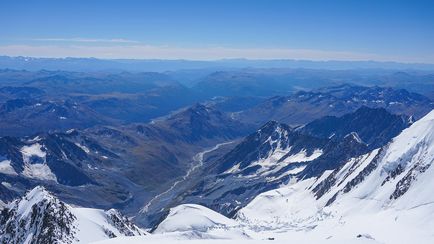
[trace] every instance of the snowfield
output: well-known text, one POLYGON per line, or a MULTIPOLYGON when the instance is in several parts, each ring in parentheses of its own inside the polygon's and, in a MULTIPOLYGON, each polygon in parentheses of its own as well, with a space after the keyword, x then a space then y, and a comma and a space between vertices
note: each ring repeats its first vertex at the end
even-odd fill
MULTIPOLYGON (((79 240, 79 243, 87 243, 96 241, 101 240, 108 239, 107 233, 112 233, 116 236, 122 236, 126 235, 118 229, 109 220, 107 212, 99 209, 85 208, 72 208, 72 213, 78 218, 74 224, 78 230, 75 237, 79 240)), ((139 235, 139 233, 145 235, 145 232, 141 230, 137 231, 129 229, 133 233, 139 235)))
POLYGON ((218 226, 227 227, 232 227, 237 225, 237 222, 222 215, 205 207, 199 205, 191 204, 184 204, 171 209, 169 214, 165 220, 161 223, 155 231, 155 233, 162 233, 180 231, 207 231, 209 228, 218 226))
POLYGON ((0 162, 0 173, 3 173, 9 175, 17 175, 16 171, 14 169, 11 165, 11 161, 9 160, 4 160, 0 162))
POLYGON ((354 239, 348 240, 327 240, 305 239, 300 239, 294 238, 290 240, 270 240, 266 239, 262 240, 214 240, 210 239, 192 240, 182 240, 162 235, 150 235, 145 237, 126 237, 116 238, 104 241, 91 243, 94 244, 159 244, 170 244, 174 243, 179 244, 264 244, 262 243, 285 244, 291 243, 304 244, 320 243, 329 244, 350 244, 348 243, 357 244, 378 244, 379 242, 365 238, 354 239))

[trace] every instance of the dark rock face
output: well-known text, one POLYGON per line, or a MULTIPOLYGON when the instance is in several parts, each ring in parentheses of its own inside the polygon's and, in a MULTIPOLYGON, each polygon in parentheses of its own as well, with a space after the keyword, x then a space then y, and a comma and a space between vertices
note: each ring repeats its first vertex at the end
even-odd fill
POLYGON ((306 151, 306 155, 310 156, 315 149, 322 148, 328 143, 328 140, 324 140, 304 135, 295 131, 288 126, 274 121, 270 121, 259 129, 256 133, 254 133, 247 137, 229 153, 223 156, 220 160, 215 163, 216 167, 216 173, 220 174, 239 163, 239 169, 243 170, 249 167, 251 163, 260 159, 266 158, 277 149, 285 150, 291 147, 290 150, 279 160, 285 160, 285 158, 304 149, 306 151))
POLYGON ((415 181, 418 175, 424 173, 431 165, 431 163, 427 162, 419 162, 414 165, 404 177, 397 183, 394 191, 390 196, 391 200, 399 198, 401 196, 406 193, 409 189, 413 181, 415 181))
POLYGON ((0 88, 0 93, 9 98, 35 98, 43 96, 46 93, 42 90, 34 87, 16 86, 7 86, 0 88))
POLYGON ((16 192, 10 190, 6 187, 4 185, 0 184, 0 194, 2 197, 1 201, 8 202, 14 199, 19 196, 15 193, 16 192))
POLYGON ((337 141, 342 140, 344 136, 354 132, 358 135, 363 142, 367 144, 370 149, 374 149, 383 146, 392 138, 396 136, 404 129, 408 127, 411 123, 410 117, 403 115, 392 115, 383 108, 370 108, 363 106, 352 113, 339 117, 331 116, 327 116, 309 123, 300 129, 302 133, 322 138, 330 138, 337 141))
MULTIPOLYGON (((84 227, 78 224, 80 221, 74 213, 74 209, 57 198, 52 195, 42 187, 38 186, 28 192, 22 197, 8 204, 2 211, 0 217, 0 243, 11 243, 15 244, 28 243, 36 244, 45 243, 73 243, 83 241, 78 239, 77 233, 81 231, 91 232, 92 230, 79 229, 84 227)), ((112 230, 117 230, 121 236, 135 236, 146 235, 145 231, 141 230, 116 210, 112 209, 104 212, 100 210, 94 210, 102 215, 106 221, 101 223, 92 219, 95 216, 85 216, 91 221, 96 221, 97 226, 97 230, 102 229, 108 239, 116 237, 112 230)))
POLYGON ((15 201, 10 207, 3 209, 0 219, 0 243, 24 243, 31 235, 30 243, 72 243, 74 239, 74 235, 76 230, 73 224, 76 218, 64 203, 51 196, 41 188, 36 188, 20 200, 15 201), (23 209, 23 207, 19 207, 19 203, 24 204, 28 203, 28 209, 23 209))
POLYGON ((87 128, 99 124, 107 124, 111 122, 88 107, 68 99, 45 100, 29 98, 16 98, 4 102, 0 107, 0 136, 25 136, 57 130, 66 130, 72 128, 87 128))
POLYGON ((324 171, 329 170, 333 170, 340 167, 344 163, 349 159, 355 157, 359 156, 368 152, 369 150, 367 146, 363 143, 361 143, 358 139, 354 138, 353 134, 349 134, 340 142, 334 146, 326 153, 306 166, 306 168, 300 173, 299 177, 304 178, 309 178, 321 175, 324 171))
POLYGON ((418 94, 409 92, 405 90, 380 87, 367 87, 351 85, 343 85, 339 86, 320 89, 312 91, 301 91, 289 96, 279 96, 273 97, 252 108, 236 114, 237 118, 241 120, 257 124, 261 124, 271 119, 294 126, 302 125, 325 116, 341 116, 355 111, 363 106, 374 108, 384 108, 389 112, 399 114, 403 114, 419 119, 429 112, 434 108, 434 103, 428 98, 418 94))
POLYGON ((17 109, 23 108, 23 107, 32 105, 34 103, 32 100, 24 99, 12 99, 14 100, 9 100, 4 103, 0 108, 0 114, 5 114, 13 111, 17 109))
POLYGON ((6 159, 11 160, 11 165, 17 174, 24 174, 25 167, 29 164, 46 164, 55 176, 58 183, 71 186, 77 186, 85 184, 92 184, 93 182, 88 176, 83 168, 86 163, 92 163, 96 161, 81 148, 66 138, 68 137, 61 133, 59 134, 49 134, 42 137, 38 137, 38 140, 21 139, 6 137, 0 138, 0 154, 6 159), (37 154, 29 156, 26 162, 23 159, 25 158, 24 147, 31 147, 37 144, 45 155, 37 155, 37 154))
MULTIPOLYGON (((133 224, 128 218, 124 216, 118 211, 114 209, 110 209, 110 210, 104 212, 106 213, 108 222, 118 230, 122 235, 127 236, 131 236, 144 235, 143 231, 139 230, 138 227, 133 224)), ((113 238, 113 235, 108 237, 113 238)))
MULTIPOLYGON (((164 120, 149 126, 148 133, 152 133, 157 134, 155 130, 160 131, 164 128, 166 128, 165 138, 173 140, 181 140, 190 143, 194 143, 204 139, 222 138, 228 140, 232 139, 240 135, 245 135, 251 128, 231 118, 226 114, 215 109, 201 104, 195 104, 195 105, 184 110, 164 120)), ((140 130, 144 130, 143 126, 140 130)))

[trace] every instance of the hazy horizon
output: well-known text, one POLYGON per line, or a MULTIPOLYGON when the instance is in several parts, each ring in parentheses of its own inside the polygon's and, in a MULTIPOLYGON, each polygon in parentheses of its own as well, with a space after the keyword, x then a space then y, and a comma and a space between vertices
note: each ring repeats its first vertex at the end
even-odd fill
POLYGON ((427 1, 407 2, 399 1, 326 1, 306 1, 300 2, 274 1, 272 5, 265 1, 222 1, 214 2, 192 1, 169 1, 131 1, 127 2, 105 1, 86 2, 82 1, 66 2, 51 1, 5 2, 0 3, 0 55, 59 58, 66 57, 92 57, 107 59, 167 59, 212 60, 240 58, 265 60, 272 59, 288 59, 322 61, 328 60, 347 61, 388 61, 410 63, 434 63, 434 21, 430 10, 433 6, 433 2, 427 1))

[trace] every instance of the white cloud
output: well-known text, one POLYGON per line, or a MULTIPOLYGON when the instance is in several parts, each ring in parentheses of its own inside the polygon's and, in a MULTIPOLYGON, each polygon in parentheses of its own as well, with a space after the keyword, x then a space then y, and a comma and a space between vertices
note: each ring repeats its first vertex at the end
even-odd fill
POLYGON ((203 60, 212 60, 230 58, 265 59, 298 59, 324 61, 328 60, 357 61, 363 60, 386 61, 411 62, 434 63, 433 57, 398 57, 375 55, 377 54, 336 51, 331 51, 307 49, 269 48, 240 48, 218 47, 203 47, 191 48, 134 44, 132 45, 100 45, 96 46, 84 45, 6 45, 0 46, 0 55, 17 56, 44 57, 85 57, 108 58, 157 59, 180 59, 203 60))
POLYGON ((137 41, 119 38, 109 39, 86 38, 35 38, 33 39, 28 39, 31 41, 53 42, 71 42, 90 43, 140 43, 137 41))

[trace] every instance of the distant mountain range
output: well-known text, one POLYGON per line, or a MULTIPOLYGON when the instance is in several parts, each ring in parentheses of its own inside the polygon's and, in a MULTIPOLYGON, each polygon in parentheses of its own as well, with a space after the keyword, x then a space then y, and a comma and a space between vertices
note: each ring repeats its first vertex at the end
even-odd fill
POLYGON ((226 59, 211 61, 179 60, 165 60, 151 59, 147 60, 131 59, 107 59, 85 58, 45 58, 0 56, 0 67, 14 69, 39 70, 43 69, 52 70, 83 71, 102 71, 113 70, 142 71, 153 71, 157 72, 173 70, 206 69, 226 69, 251 67, 258 68, 288 68, 331 69, 411 69, 434 70, 434 64, 385 62, 367 61, 320 61, 298 60, 259 60, 237 59, 226 59))
POLYGON ((377 87, 365 87, 345 84, 306 92, 301 91, 289 96, 278 96, 270 98, 246 110, 233 113, 233 116, 242 121, 257 124, 261 124, 271 119, 285 123, 293 126, 302 125, 318 118, 328 115, 340 116, 347 113, 354 111, 362 106, 375 107, 383 107, 393 113, 405 114, 413 117, 417 119, 423 116, 434 108, 434 102, 428 98, 416 93, 411 93, 402 89, 396 89, 377 87))
POLYGON ((33 72, 22 70, 13 70, 5 69, 0 71, 0 81, 3 85, 0 89, 0 135, 19 136, 76 128, 83 129, 98 125, 117 126, 122 124, 147 122, 198 102, 206 104, 224 112, 232 112, 234 118, 257 127, 271 119, 290 124, 291 126, 303 124, 326 115, 334 115, 339 116, 353 111, 361 106, 384 107, 395 113, 404 113, 419 118, 433 108, 432 99, 414 92, 399 88, 403 86, 430 95, 434 90, 434 76, 428 74, 397 72, 381 77, 367 74, 361 75, 339 71, 335 74, 326 73, 332 71, 310 70, 260 70, 256 69, 214 72, 203 76, 191 87, 186 86, 173 72, 164 73, 148 72, 141 73, 119 72, 79 72, 42 70, 33 72), (353 84, 340 84, 349 81, 356 83, 373 80, 368 86, 361 86, 353 84), (371 86, 376 84, 389 85, 393 87, 371 86))

